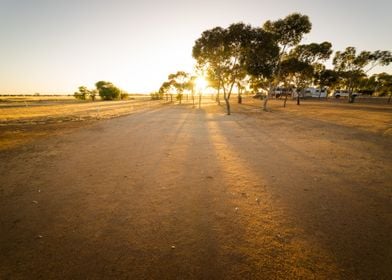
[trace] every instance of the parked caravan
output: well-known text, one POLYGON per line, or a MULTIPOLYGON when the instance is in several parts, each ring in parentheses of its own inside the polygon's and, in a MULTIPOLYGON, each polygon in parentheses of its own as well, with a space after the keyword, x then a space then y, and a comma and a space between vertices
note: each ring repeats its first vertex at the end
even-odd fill
MULTIPOLYGON (((325 98, 327 95, 327 90, 325 89, 320 90, 319 88, 309 87, 310 88, 306 88, 301 92, 299 93, 301 98, 302 97, 309 98, 307 97, 316 98, 325 98)), ((296 92, 295 91, 293 97, 296 98, 298 93, 296 92)))

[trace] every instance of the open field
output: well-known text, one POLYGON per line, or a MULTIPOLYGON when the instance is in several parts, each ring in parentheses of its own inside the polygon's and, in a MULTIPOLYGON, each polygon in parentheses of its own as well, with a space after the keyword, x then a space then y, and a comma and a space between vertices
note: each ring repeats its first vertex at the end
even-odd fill
POLYGON ((149 102, 132 111, 129 103, 107 105, 102 101, 102 111, 106 110, 108 118, 118 115, 115 110, 109 115, 110 108, 118 108, 122 117, 97 120, 88 104, 74 104, 66 109, 71 114, 57 113, 69 104, 48 106, 47 112, 40 115, 17 108, 19 117, 5 119, 4 110, 0 134, 2 145, 0 155, 0 279, 392 279, 392 149, 392 106, 385 104, 352 104, 306 101, 298 108, 291 100, 284 109, 280 100, 270 100, 272 112, 261 112, 259 100, 246 98, 243 105, 233 105, 233 115, 225 116, 224 108, 205 98, 201 110, 187 105, 172 105, 149 102), (69 116, 90 115, 85 121, 67 121, 69 116))
POLYGON ((143 96, 139 96, 132 100, 118 101, 98 101, 94 102, 78 101, 73 98, 63 97, 51 97, 48 99, 40 97, 26 97, 27 104, 18 97, 18 101, 12 100, 12 101, 0 103, 0 150, 7 149, 31 140, 33 138, 43 136, 53 132, 71 127, 76 127, 81 124, 75 123, 71 124, 70 122, 91 121, 116 117, 136 112, 142 110, 147 110, 153 107, 158 106, 164 102, 158 101, 151 101, 149 97, 143 96))

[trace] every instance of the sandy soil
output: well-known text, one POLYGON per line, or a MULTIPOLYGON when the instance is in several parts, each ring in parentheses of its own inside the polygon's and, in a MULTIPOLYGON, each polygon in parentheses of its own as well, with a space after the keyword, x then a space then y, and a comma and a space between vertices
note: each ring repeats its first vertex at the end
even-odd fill
POLYGON ((193 109, 188 105, 160 106, 115 119, 87 122, 54 124, 46 130, 42 128, 42 136, 0 151, 0 279, 392 279, 392 161, 391 142, 392 111, 390 106, 356 104, 352 106, 319 102, 306 102, 299 108, 291 104, 284 110, 279 102, 271 101, 272 112, 260 112, 258 101, 246 100, 246 104, 233 107, 234 115, 226 116, 222 107, 204 103, 202 109, 193 109))

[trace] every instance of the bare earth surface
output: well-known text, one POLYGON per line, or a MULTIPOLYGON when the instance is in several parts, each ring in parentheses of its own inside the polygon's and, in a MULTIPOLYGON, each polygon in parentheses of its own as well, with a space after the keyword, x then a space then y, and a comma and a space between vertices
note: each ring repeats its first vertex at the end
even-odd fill
MULTIPOLYGON (((202 109, 193 109, 188 105, 162 105, 121 117, 107 120, 48 125, 45 130, 37 125, 30 131, 43 131, 39 136, 0 151, 0 279, 392 279, 392 135, 392 107, 384 105, 306 103, 298 107, 291 103, 285 110, 272 101, 273 112, 261 112, 252 99, 235 108, 232 116, 226 116, 222 107, 204 103, 202 109)), ((10 131, 2 126, 1 135, 10 135, 10 131)), ((19 130, 29 130, 27 126, 19 126, 19 130)))

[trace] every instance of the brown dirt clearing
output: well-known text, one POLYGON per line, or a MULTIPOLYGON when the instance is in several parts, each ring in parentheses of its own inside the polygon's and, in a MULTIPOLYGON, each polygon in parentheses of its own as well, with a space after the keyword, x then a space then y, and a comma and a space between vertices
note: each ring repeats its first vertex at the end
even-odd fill
POLYGON ((234 115, 226 116, 222 108, 211 103, 203 105, 202 109, 192 109, 189 105, 157 106, 118 118, 96 121, 2 126, 0 131, 14 144, 20 137, 14 130, 25 130, 31 137, 16 144, 4 145, 0 153, 0 279, 392 279, 392 197, 391 106, 358 104, 348 105, 317 102, 306 102, 299 108, 291 103, 284 110, 279 101, 271 101, 272 112, 260 112, 259 101, 247 99, 244 105, 233 107, 234 115))

